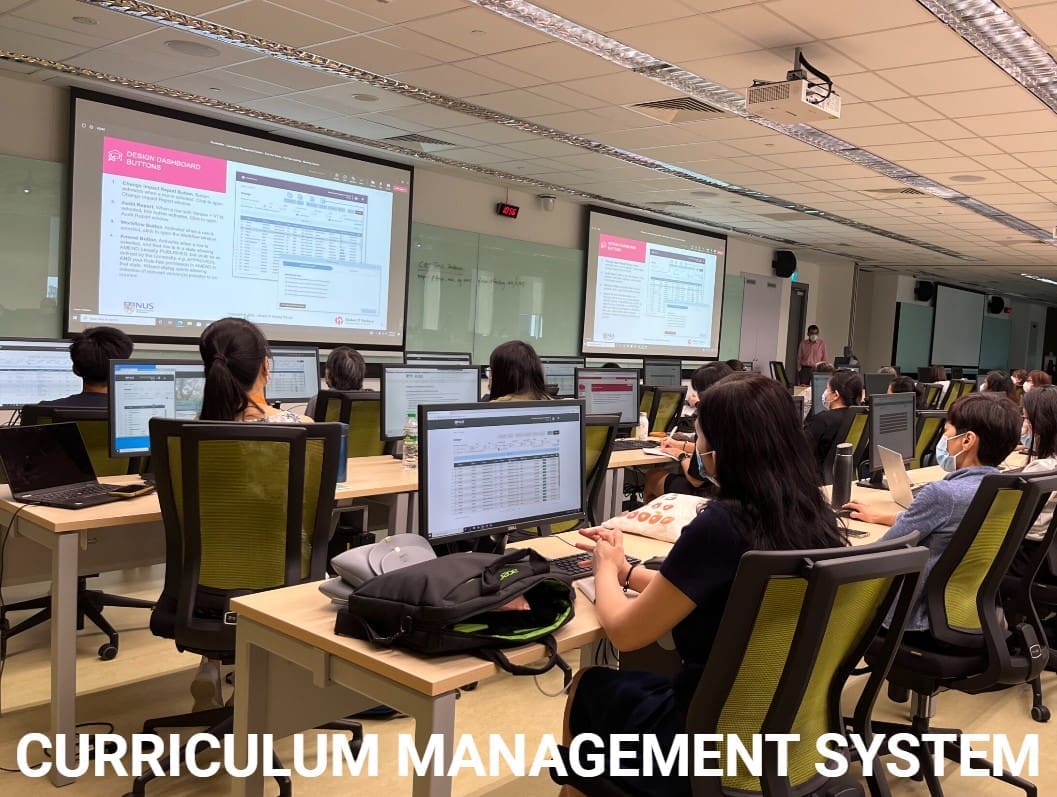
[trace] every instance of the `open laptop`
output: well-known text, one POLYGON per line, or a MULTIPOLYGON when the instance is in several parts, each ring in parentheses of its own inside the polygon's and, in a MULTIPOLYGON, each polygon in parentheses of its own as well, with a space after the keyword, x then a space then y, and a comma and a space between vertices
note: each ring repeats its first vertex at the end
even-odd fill
POLYGON ((913 500, 915 493, 925 485, 912 486, 901 454, 897 452, 879 445, 877 448, 880 456, 885 478, 893 500, 904 509, 909 507, 913 500))
POLYGON ((70 422, 16 427, 0 427, 0 461, 11 489, 13 500, 23 503, 77 509, 122 500, 108 493, 121 485, 103 484, 98 482, 88 453, 77 425, 70 422))

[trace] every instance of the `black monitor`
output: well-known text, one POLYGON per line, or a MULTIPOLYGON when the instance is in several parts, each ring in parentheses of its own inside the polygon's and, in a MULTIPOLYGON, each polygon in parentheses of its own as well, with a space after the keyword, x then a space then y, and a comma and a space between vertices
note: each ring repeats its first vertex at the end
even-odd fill
POLYGON ((308 347, 272 347, 268 382, 266 388, 266 397, 269 402, 306 402, 317 394, 320 388, 318 348, 308 347))
POLYGON ((647 386, 664 387, 672 386, 679 387, 682 382, 682 361, 673 359, 643 358, 643 384, 647 386))
POLYGON ((149 420, 155 417, 193 420, 199 416, 203 399, 205 379, 202 361, 111 360, 109 374, 110 454, 114 457, 135 457, 148 455, 150 451, 149 420))
POLYGON ((823 396, 834 373, 830 372, 812 372, 811 384, 812 396, 812 406, 811 410, 813 414, 817 414, 825 410, 823 402, 823 396))
POLYGON ((913 458, 915 451, 915 414, 916 394, 907 392, 888 395, 878 395, 873 397, 869 412, 870 456, 871 468, 875 481, 879 481, 882 469, 878 446, 882 446, 898 453, 907 461, 913 458))
POLYGON ((796 408, 798 418, 802 421, 804 417, 804 397, 802 394, 792 396, 794 404, 796 408))
POLYGON ((619 425, 623 427, 633 426, 638 423, 639 411, 639 374, 637 369, 605 368, 578 368, 575 373, 578 398, 586 401, 587 415, 620 414, 619 425))
POLYGON ((386 440, 402 439, 409 412, 417 412, 419 405, 465 404, 477 401, 480 388, 480 376, 477 368, 469 365, 409 365, 384 365, 381 375, 381 420, 382 438, 386 440))
POLYGON ((581 357, 570 357, 549 356, 540 358, 543 367, 544 379, 544 384, 556 385, 558 389, 557 396, 563 398, 576 396, 575 369, 584 367, 586 361, 581 357))
POLYGON ((867 396, 871 396, 885 394, 894 377, 888 374, 872 373, 863 374, 865 389, 867 396))
POLYGON ((473 355, 469 352, 442 352, 420 351, 405 351, 404 358, 405 364, 439 365, 471 365, 473 355))
POLYGON ((62 340, 0 340, 0 409, 14 409, 29 404, 34 404, 78 393, 82 390, 82 379, 73 373, 69 351, 70 342, 62 340))
POLYGON ((963 378, 963 368, 958 366, 952 366, 949 370, 950 375, 950 379, 955 380, 959 380, 963 378))
POLYGON ((419 419, 419 492, 421 528, 431 543, 439 544, 585 517, 584 401, 556 400, 541 402, 501 402, 420 407, 419 419))
POLYGON ((933 381, 932 376, 932 367, 917 367, 917 381, 925 383, 930 383, 933 381))

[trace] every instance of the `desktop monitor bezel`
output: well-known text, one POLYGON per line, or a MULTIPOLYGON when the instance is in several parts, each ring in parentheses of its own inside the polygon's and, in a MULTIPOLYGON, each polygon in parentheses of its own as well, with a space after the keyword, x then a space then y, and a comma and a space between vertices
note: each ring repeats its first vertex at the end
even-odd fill
POLYGON ((883 446, 901 454, 905 462, 913 459, 917 442, 916 437, 917 416, 916 401, 916 393, 910 392, 890 394, 880 394, 872 397, 869 413, 868 425, 871 471, 875 473, 882 470, 880 458, 877 451, 879 434, 876 428, 880 414, 878 410, 892 404, 906 404, 910 414, 909 434, 910 442, 908 455, 889 444, 883 446))
POLYGON ((860 374, 864 385, 864 390, 867 396, 871 397, 877 395, 887 394, 887 389, 895 377, 888 374, 871 373, 860 374), (879 384, 881 380, 877 377, 885 377, 887 380, 884 390, 877 392, 869 390, 869 382, 873 377, 879 384))
MULTIPOLYGON (((471 370, 475 372, 476 384, 475 400, 480 398, 480 372, 477 367, 469 364, 461 365, 405 363, 399 364, 391 363, 382 365, 379 377, 379 397, 380 403, 379 416, 381 440, 388 441, 402 440, 405 435, 388 436, 386 432, 388 419, 386 398, 387 372, 391 370, 413 368, 420 368, 432 370, 471 370)), ((452 406, 447 404, 433 404, 432 406, 452 406)))
POLYGON ((107 402, 108 440, 109 454, 111 458, 131 459, 150 456, 149 437, 147 450, 131 452, 116 449, 116 426, 114 422, 116 412, 115 397, 116 399, 115 380, 117 367, 124 365, 142 366, 146 365, 165 366, 196 366, 203 369, 203 377, 206 370, 201 359, 157 359, 133 358, 131 359, 111 359, 108 364, 108 393, 107 402))
MULTIPOLYGON (((12 347, 16 348, 31 348, 36 345, 42 345, 45 349, 67 352, 67 371, 72 375, 78 386, 81 386, 81 378, 72 373, 72 362, 69 358, 69 348, 73 341, 68 339, 30 338, 12 336, 0 338, 0 347, 7 343, 20 344, 28 344, 24 347, 12 347)), ((28 404, 24 402, 19 404, 7 403, 0 403, 0 410, 16 410, 28 404)), ((54 396, 47 398, 42 398, 35 402, 28 403, 39 403, 64 397, 62 396, 54 396)))
MULTIPOLYGON (((557 398, 575 398, 575 373, 576 369, 585 367, 586 361, 584 357, 570 356, 540 356, 541 365, 545 366, 549 364, 564 365, 572 365, 574 372, 574 391, 572 395, 566 395, 558 394, 557 398)), ((546 373, 544 373, 544 381, 546 384, 546 373)))
POLYGON ((428 357, 440 357, 445 359, 445 362, 437 364, 466 366, 473 365, 473 356, 472 352, 425 351, 418 350, 405 350, 403 353, 403 364, 408 365, 429 364, 431 363, 408 362, 408 355, 423 355, 423 359, 428 359, 428 357), (456 362, 452 358, 456 357, 465 358, 465 363, 456 362))
MULTIPOLYGON (((574 375, 577 393, 576 400, 582 400, 586 402, 586 397, 580 399, 579 394, 580 375, 582 371, 597 372, 611 376, 625 374, 634 374, 632 382, 634 397, 634 418, 630 421, 626 421, 621 418, 618 422, 618 428, 625 428, 637 426, 640 410, 641 394, 639 377, 641 376, 639 369, 629 368, 620 368, 587 367, 576 369, 574 375)), ((608 414, 603 412, 596 412, 592 414, 608 414)))
POLYGON ((587 518, 586 457, 584 441, 586 424, 586 402, 581 399, 558 399, 549 401, 521 402, 498 402, 436 405, 420 405, 418 410, 419 424, 419 485, 418 494, 420 525, 420 534, 433 545, 439 545, 502 534, 508 534, 522 529, 571 520, 583 520, 587 518), (579 509, 515 519, 437 538, 430 536, 428 501, 429 492, 428 473, 428 422, 430 412, 476 410, 484 412, 499 412, 526 409, 546 410, 573 406, 579 406, 579 479, 580 505, 579 509))
POLYGON ((315 391, 309 395, 299 396, 282 396, 278 397, 269 395, 268 386, 265 386, 265 397, 269 403, 296 403, 307 402, 317 394, 320 388, 319 367, 319 348, 308 346, 283 346, 269 347, 269 375, 273 366, 277 351, 280 356, 289 356, 289 352, 314 352, 314 360, 316 364, 315 373, 315 391))
POLYGON ((642 382, 644 386, 655 387, 678 387, 682 385, 682 358, 643 357, 641 372, 642 382), (679 376, 677 380, 674 384, 670 384, 652 383, 646 378, 647 368, 654 364, 660 364, 664 366, 669 366, 673 364, 678 365, 679 376))

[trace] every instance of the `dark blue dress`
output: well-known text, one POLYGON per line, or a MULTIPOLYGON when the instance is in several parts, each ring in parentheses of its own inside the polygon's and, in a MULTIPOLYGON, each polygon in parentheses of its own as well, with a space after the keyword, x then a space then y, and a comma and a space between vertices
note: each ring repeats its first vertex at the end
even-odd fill
MULTIPOLYGON (((604 738, 615 733, 655 734, 662 749, 667 749, 676 734, 685 733, 687 710, 713 643, 739 562, 748 545, 735 526, 729 510, 717 503, 711 503, 685 528, 660 569, 661 574, 696 604, 696 608, 671 631, 682 662, 682 669, 672 677, 652 673, 619 671, 601 667, 590 668, 581 676, 569 714, 570 729, 573 734, 594 733, 604 738)), ((646 797, 665 795, 685 797, 691 794, 689 778, 614 778, 627 793, 646 797)))

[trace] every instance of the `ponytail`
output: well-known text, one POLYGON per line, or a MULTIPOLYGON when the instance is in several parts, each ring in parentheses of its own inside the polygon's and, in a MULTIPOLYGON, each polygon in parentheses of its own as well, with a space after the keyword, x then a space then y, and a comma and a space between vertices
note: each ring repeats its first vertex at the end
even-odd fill
POLYGON ((199 417, 202 420, 232 421, 238 419, 250 404, 249 393, 253 387, 269 354, 267 342, 260 330, 252 323, 240 318, 224 318, 212 323, 204 330, 200 339, 199 348, 206 372, 202 406, 199 417))

